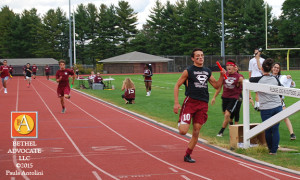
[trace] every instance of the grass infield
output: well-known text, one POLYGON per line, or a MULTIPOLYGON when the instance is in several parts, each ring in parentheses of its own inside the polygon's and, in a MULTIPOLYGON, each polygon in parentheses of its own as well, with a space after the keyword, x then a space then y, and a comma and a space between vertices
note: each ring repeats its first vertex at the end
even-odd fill
MULTIPOLYGON (((174 74, 153 74, 152 92, 150 97, 147 97, 142 75, 109 75, 115 79, 112 83, 116 90, 102 90, 80 89, 82 91, 89 94, 129 110, 143 115, 170 126, 177 128, 178 117, 179 116, 173 113, 174 97, 173 88, 178 79, 181 75, 181 73, 174 74), (122 82, 126 77, 130 77, 133 81, 136 87, 136 104, 125 104, 121 96, 124 92, 121 91, 122 82)), ((267 148, 259 147, 246 149, 234 149, 235 152, 242 154, 267 162, 294 170, 300 171, 300 113, 298 112, 290 117, 294 131, 298 139, 293 141, 290 140, 290 136, 286 125, 283 120, 279 125, 280 133, 280 147, 293 149, 296 151, 278 151, 276 156, 269 155, 267 148)), ((230 149, 229 142, 229 131, 227 127, 222 138, 216 137, 217 134, 221 127, 224 118, 221 107, 221 94, 218 95, 215 105, 212 106, 209 102, 208 117, 208 121, 202 128, 200 132, 200 137, 207 140, 210 143, 225 148, 230 149)), ((256 111, 250 105, 250 113, 251 123, 261 122, 260 113, 256 111)), ((296 85, 300 86, 300 71, 283 71, 282 74, 288 74, 292 75, 293 79, 296 83, 296 85)), ((299 100, 298 98, 285 97, 285 102, 287 107, 299 100)), ((184 86, 181 86, 179 94, 179 102, 182 103, 185 97, 184 94, 184 86)), ((215 91, 211 85, 209 85, 210 101, 213 96, 215 91)), ((243 123, 243 111, 241 107, 240 116, 240 124, 243 123)), ((213 75, 217 80, 219 77, 219 73, 214 71, 213 75)), ((248 72, 241 72, 245 78, 248 78, 248 72)), ((73 87, 79 87, 77 79, 73 87)), ((108 76, 103 75, 103 78, 108 78, 108 76)), ((254 92, 251 97, 255 97, 254 92)), ((86 87, 88 84, 86 81, 86 87)), ((192 132, 190 127, 190 133, 192 132)))

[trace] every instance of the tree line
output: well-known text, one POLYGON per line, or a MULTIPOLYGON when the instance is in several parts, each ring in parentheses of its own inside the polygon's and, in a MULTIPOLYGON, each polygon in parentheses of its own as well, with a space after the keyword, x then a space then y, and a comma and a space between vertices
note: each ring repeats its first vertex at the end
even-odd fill
MULTIPOLYGON (((81 64, 95 64, 99 60, 134 51, 144 52, 156 55, 188 55, 194 47, 202 47, 207 55, 220 55, 221 41, 221 0, 179 0, 174 4, 168 2, 164 4, 157 0, 146 22, 141 29, 137 29, 137 14, 127 1, 120 0, 116 6, 102 4, 98 7, 91 3, 87 5, 80 4, 73 15, 76 21, 75 25, 76 39, 76 52, 77 62, 81 64)), ((4 58, 51 58, 68 60, 69 38, 69 23, 67 15, 61 8, 51 9, 42 15, 37 14, 37 9, 24 10, 21 14, 14 13, 8 6, 2 6, 0 13, 0 56, 4 58)), ((261 47, 265 49, 265 0, 224 0, 225 55, 237 55, 252 54, 255 47, 261 47)), ((272 8, 267 5, 268 37, 268 47, 300 47, 300 5, 299 0, 287 0, 283 3, 281 17, 275 17, 271 12, 272 8)), ((274 57, 283 57, 286 52, 282 51, 269 51, 265 54, 274 57)), ((292 55, 300 55, 299 51, 291 51, 292 55)))

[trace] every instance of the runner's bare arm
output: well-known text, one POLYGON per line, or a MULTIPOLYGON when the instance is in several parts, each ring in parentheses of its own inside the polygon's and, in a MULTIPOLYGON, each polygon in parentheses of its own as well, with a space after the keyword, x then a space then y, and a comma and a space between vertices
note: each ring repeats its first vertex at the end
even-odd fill
POLYGON ((215 100, 219 93, 220 93, 222 86, 221 86, 217 89, 216 90, 216 91, 211 101, 211 105, 214 105, 215 104, 215 100))
POLYGON ((243 82, 244 77, 243 79, 243 77, 239 77, 238 83, 237 86, 238 87, 242 86, 243 82))
POLYGON ((184 71, 181 76, 178 80, 176 84, 175 83, 174 92, 174 108, 173 110, 175 114, 177 114, 179 109, 181 108, 181 107, 178 100, 179 91, 179 87, 186 81, 188 77, 188 73, 187 70, 184 70, 184 71))
POLYGON ((223 79, 223 74, 227 73, 226 72, 223 68, 221 72, 220 71, 220 76, 217 82, 213 75, 212 74, 209 80, 209 83, 216 89, 218 89, 221 85, 222 87, 223 79))

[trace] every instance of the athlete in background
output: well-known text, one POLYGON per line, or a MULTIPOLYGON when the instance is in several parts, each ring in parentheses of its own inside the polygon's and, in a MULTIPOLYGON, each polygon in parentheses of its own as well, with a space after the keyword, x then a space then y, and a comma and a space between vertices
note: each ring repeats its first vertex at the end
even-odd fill
POLYGON ((135 102, 135 88, 134 84, 130 78, 126 78, 123 82, 122 89, 122 91, 125 91, 123 95, 122 96, 122 97, 125 102, 125 104, 134 104, 135 102))
POLYGON ((4 59, 3 64, 4 65, 0 66, 0 71, 1 75, 2 83, 4 89, 4 93, 7 94, 7 81, 10 75, 9 74, 9 67, 7 65, 7 60, 5 60, 4 59))
POLYGON ((33 63, 32 70, 33 77, 35 80, 36 76, 36 75, 38 68, 35 63, 34 65, 33 63))
MULTIPOLYGON (((232 113, 233 114, 236 109, 237 105, 239 101, 239 97, 241 93, 241 89, 240 86, 242 86, 243 78, 241 75, 236 72, 236 64, 234 60, 227 60, 226 67, 227 72, 226 75, 228 78, 223 80, 223 86, 222 103, 222 107, 224 116, 224 120, 222 126, 222 127, 217 135, 218 137, 222 137, 225 129, 230 121, 230 117, 232 113)), ((215 100, 221 90, 221 86, 215 93, 213 98, 212 99, 211 104, 213 105, 215 102, 215 100)))
POLYGON ((45 73, 47 80, 49 80, 50 70, 50 68, 47 64, 45 67, 45 73))
POLYGON ((146 95, 146 96, 150 96, 151 94, 152 76, 151 78, 152 75, 151 66, 150 64, 145 64, 144 69, 144 80, 147 94, 146 95))

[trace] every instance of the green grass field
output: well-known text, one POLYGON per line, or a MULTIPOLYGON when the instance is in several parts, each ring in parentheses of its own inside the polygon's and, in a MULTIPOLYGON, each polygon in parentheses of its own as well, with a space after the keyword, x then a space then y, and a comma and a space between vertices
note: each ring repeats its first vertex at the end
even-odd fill
MULTIPOLYGON (((97 90, 83 89, 82 91, 124 108, 138 113, 170 126, 177 128, 178 115, 174 114, 173 111, 174 100, 173 91, 174 86, 181 74, 154 74, 153 79, 151 96, 147 97, 142 75, 117 75, 111 76, 116 80, 111 83, 115 86, 115 90, 97 90), (123 93, 121 90, 122 82, 126 77, 130 77, 136 85, 136 104, 125 104, 121 97, 123 93)), ((245 149, 236 149, 235 152, 249 156, 270 163, 299 171, 300 171, 300 120, 300 113, 296 113, 290 117, 295 133, 298 139, 294 141, 290 140, 289 132, 283 120, 280 125, 280 147, 295 149, 296 151, 285 152, 279 151, 276 156, 269 155, 267 149, 261 147, 245 149)), ((229 131, 227 127, 224 132, 224 136, 220 138, 216 136, 221 127, 223 120, 223 115, 221 107, 221 93, 217 99, 215 105, 209 105, 208 116, 208 120, 201 130, 200 137, 207 140, 211 144, 229 149, 229 131)), ((260 113, 254 110, 251 105, 250 111, 251 123, 261 122, 260 113)), ((288 74, 292 75, 293 79, 296 83, 296 85, 300 85, 300 71, 283 71, 282 74, 288 74)), ((287 107, 299 100, 295 98, 286 97, 285 102, 287 107)), ((184 88, 183 85, 180 89, 179 100, 181 104, 185 98, 184 93, 184 88)), ((210 99, 211 99, 215 91, 211 86, 209 87, 210 99)), ((243 112, 241 107, 240 118, 240 123, 242 123, 243 112)), ((219 73, 212 73, 217 80, 219 77, 219 73)), ((248 77, 248 72, 241 72, 247 79, 248 77)), ((78 87, 78 81, 76 81, 74 87, 78 87)), ((251 97, 256 97, 253 93, 251 97)), ((103 78, 107 78, 104 74, 103 78)))

